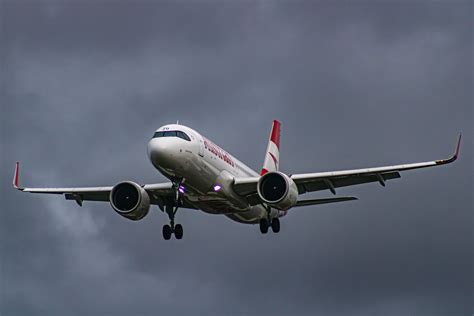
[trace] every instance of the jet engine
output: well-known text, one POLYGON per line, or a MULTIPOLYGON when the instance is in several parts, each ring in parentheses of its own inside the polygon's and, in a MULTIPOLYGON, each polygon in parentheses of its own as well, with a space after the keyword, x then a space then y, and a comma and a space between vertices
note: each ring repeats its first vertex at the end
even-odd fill
POLYGON ((132 220, 139 220, 146 216, 148 213, 150 205, 150 199, 147 192, 140 186, 136 183, 129 181, 125 181, 120 183, 119 183, 112 188, 109 199, 112 207, 117 213, 126 218, 132 220))
POLYGON ((298 195, 298 190, 296 185, 292 179, 286 175, 280 172, 269 172, 259 178, 257 186, 257 192, 262 201, 263 201, 271 206, 280 210, 286 210, 292 207, 296 204, 298 195))

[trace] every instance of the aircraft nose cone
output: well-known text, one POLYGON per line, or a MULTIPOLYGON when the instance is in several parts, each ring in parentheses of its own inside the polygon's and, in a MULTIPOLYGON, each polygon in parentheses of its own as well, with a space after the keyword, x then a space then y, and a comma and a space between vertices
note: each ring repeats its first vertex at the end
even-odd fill
POLYGON ((173 168, 175 159, 173 144, 166 139, 151 139, 148 144, 148 154, 151 161, 153 165, 165 168, 173 168))

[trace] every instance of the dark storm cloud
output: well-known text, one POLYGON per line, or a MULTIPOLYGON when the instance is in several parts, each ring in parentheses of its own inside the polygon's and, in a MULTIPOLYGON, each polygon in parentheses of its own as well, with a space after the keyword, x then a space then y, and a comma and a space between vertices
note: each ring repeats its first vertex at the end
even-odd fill
POLYGON ((472 313, 472 32, 472 2, 374 2, 335 4, 320 2, 152 2, 5 1, 0 3, 2 63, 1 120, 2 153, 1 290, 0 312, 6 315, 123 314, 294 315, 467 315, 472 313), (294 210, 282 222, 282 233, 262 237, 257 227, 240 225, 222 217, 182 209, 177 219, 186 228, 184 241, 163 242, 160 231, 167 217, 156 211, 137 224, 118 217, 107 204, 85 203, 83 208, 62 198, 21 194, 10 189, 14 161, 22 161, 22 182, 34 186, 110 185, 125 179, 146 183, 163 181, 146 158, 146 142, 156 127, 177 120, 198 130, 256 169, 261 165, 272 118, 282 119, 282 169, 288 173, 344 169, 447 157, 458 131, 464 131, 462 160, 449 167, 405 173, 382 190, 377 184, 343 189, 338 194, 359 196, 359 202, 294 210))

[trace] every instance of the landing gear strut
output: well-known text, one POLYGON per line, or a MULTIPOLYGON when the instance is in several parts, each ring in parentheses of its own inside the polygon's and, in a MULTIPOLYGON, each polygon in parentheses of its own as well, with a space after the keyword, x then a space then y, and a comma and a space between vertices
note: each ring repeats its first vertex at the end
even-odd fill
POLYGON ((272 230, 274 233, 278 233, 280 230, 280 221, 278 217, 272 219, 270 215, 271 209, 270 207, 266 207, 267 213, 267 214, 266 218, 264 218, 260 219, 259 225, 260 231, 263 235, 267 233, 270 226, 271 226, 272 230))
POLYGON ((174 232, 176 239, 182 239, 183 235, 183 228, 181 224, 175 224, 175 216, 179 207, 181 203, 180 199, 179 192, 181 181, 173 183, 173 187, 175 191, 175 198, 173 206, 172 204, 165 205, 165 211, 170 219, 170 224, 164 225, 162 231, 164 240, 169 240, 174 232))

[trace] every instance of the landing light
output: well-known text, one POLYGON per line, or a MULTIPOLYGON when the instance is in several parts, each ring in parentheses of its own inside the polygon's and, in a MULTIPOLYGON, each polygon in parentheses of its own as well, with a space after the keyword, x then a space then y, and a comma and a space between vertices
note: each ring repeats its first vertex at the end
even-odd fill
POLYGON ((221 188, 221 186, 219 185, 215 185, 213 188, 215 192, 218 192, 221 188))
POLYGON ((184 186, 179 186, 178 191, 181 193, 185 193, 185 189, 184 186))

